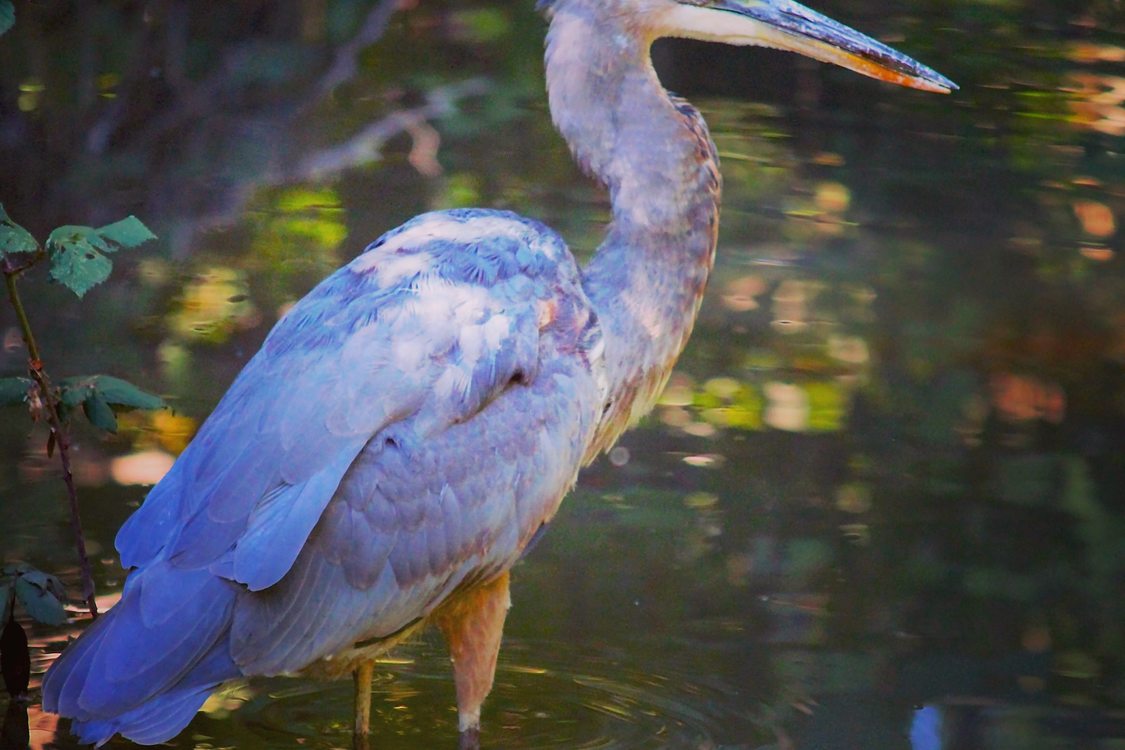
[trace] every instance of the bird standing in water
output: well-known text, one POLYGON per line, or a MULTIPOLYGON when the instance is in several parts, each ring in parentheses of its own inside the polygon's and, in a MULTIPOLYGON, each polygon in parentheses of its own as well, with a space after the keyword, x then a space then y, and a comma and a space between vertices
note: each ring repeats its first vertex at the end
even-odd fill
POLYGON ((254 675, 356 676, 356 735, 367 734, 373 659, 428 622, 438 626, 452 653, 462 747, 477 746, 481 704, 491 689, 509 597, 508 571, 556 511, 579 471, 652 406, 690 334, 715 256, 721 179, 714 145, 699 112, 662 88, 649 58, 654 39, 669 36, 781 48, 914 88, 946 93, 957 87, 930 68, 790 0, 547 0, 546 68, 551 114, 580 165, 609 189, 613 220, 594 259, 580 271, 559 235, 536 221, 493 209, 429 212, 386 234, 311 291, 280 320, 180 458, 116 536, 123 566, 131 570, 120 602, 65 651, 44 678, 43 706, 73 719, 72 728, 84 741, 101 743, 118 733, 144 745, 162 742, 181 731, 211 692, 226 681, 254 675))

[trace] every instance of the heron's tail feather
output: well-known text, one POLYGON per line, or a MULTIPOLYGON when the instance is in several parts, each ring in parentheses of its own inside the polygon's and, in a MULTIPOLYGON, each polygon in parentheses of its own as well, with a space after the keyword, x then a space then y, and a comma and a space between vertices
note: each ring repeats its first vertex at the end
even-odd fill
POLYGON ((81 742, 101 746, 118 733, 138 744, 151 745, 162 743, 172 738, 187 725, 215 687, 215 685, 166 693, 130 711, 112 718, 86 721, 73 720, 71 730, 81 742))
POLYGON ((73 729, 85 741, 101 744, 118 732, 142 744, 160 742, 178 733, 216 686, 241 674, 229 655, 229 631, 236 591, 234 585, 203 570, 181 570, 161 561, 130 576, 121 601, 95 623, 61 655, 45 676, 43 686, 43 709, 74 719, 73 729))

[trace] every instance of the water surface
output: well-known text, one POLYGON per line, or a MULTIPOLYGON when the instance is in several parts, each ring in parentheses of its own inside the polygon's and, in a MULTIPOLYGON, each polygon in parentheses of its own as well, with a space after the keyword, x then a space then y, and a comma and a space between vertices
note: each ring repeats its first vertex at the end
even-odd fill
MULTIPOLYGON (((818 8, 895 44, 963 84, 950 98, 900 90, 778 53, 663 41, 655 50, 664 81, 704 110, 722 154, 726 188, 718 263, 694 337, 655 413, 585 474, 541 545, 518 567, 496 688, 484 711, 487 745, 508 748, 1125 748, 1125 284, 1120 223, 1125 215, 1123 28, 1115 3, 869 2, 819 4, 818 8)), ((400 10, 376 45, 362 46, 353 76, 328 77, 369 7, 331 1, 206 11, 170 2, 142 17, 136 7, 20 6, 16 29, 0 39, 0 197, 11 215, 40 235, 60 223, 100 224, 134 212, 161 234, 161 247, 118 257, 114 279, 80 304, 35 276, 24 284, 52 373, 112 372, 167 396, 175 411, 125 417, 113 439, 77 426, 76 470, 100 589, 107 603, 123 584, 111 545, 116 529, 202 420, 285 307, 383 231, 424 210, 465 204, 516 209, 557 227, 583 259, 596 247, 606 212, 604 196, 579 174, 548 121, 539 66, 543 24, 526 4, 429 2, 400 10), (328 149, 404 109, 422 115, 394 128, 371 163, 343 164, 328 149)), ((351 685, 279 679, 250 681, 214 698, 172 747, 347 747, 351 685)), ((0 420, 0 556, 60 573, 77 592, 62 491, 42 431, 9 409, 0 420)), ((431 633, 396 651, 377 677, 374 720, 380 748, 455 747, 455 718, 447 656, 431 633)), ((84 624, 77 610, 73 628, 33 628, 37 670, 84 624)), ((32 746, 75 747, 34 704, 30 709, 32 746)), ((24 356, 5 310, 0 375, 20 372, 24 356)))

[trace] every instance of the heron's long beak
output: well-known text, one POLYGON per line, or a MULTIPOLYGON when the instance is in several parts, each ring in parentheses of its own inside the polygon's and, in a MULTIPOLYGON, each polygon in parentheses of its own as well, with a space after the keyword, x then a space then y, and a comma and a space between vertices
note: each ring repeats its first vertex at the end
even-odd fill
POLYGON ((706 4, 678 4, 664 18, 664 32, 670 35, 724 42, 729 44, 766 46, 794 52, 822 61, 836 64, 870 77, 926 91, 948 93, 959 88, 955 83, 928 67, 867 36, 791 0, 716 0, 706 4))

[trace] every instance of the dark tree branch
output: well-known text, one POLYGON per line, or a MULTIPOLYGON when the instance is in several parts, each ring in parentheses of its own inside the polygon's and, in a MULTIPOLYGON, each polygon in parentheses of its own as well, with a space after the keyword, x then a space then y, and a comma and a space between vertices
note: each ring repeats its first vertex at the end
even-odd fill
POLYGON ((428 121, 450 115, 461 100, 486 93, 491 88, 491 82, 483 78, 473 78, 468 80, 435 88, 427 93, 425 103, 417 107, 393 112, 371 124, 343 143, 315 152, 299 160, 295 166, 287 169, 278 167, 232 186, 226 191, 220 208, 196 219, 172 240, 173 255, 180 255, 194 243, 196 237, 208 231, 230 225, 241 215, 255 191, 261 188, 286 185, 302 182, 328 180, 349 169, 373 163, 382 159, 382 150, 387 142, 398 135, 409 134, 416 140, 409 160, 422 174, 431 174, 436 163, 436 132, 428 121))
MULTIPOLYGON (((489 81, 480 77, 465 81, 435 88, 426 95, 426 103, 417 107, 394 112, 364 128, 345 142, 310 155, 301 161, 295 169, 286 175, 286 182, 323 180, 347 169, 381 160, 382 149, 388 140, 402 133, 410 133, 417 141, 432 138, 431 133, 426 131, 429 120, 448 116, 454 111, 458 101, 468 97, 481 95, 489 89, 489 81)), ((426 169, 418 167, 424 157, 412 158, 413 165, 425 174, 426 169)))

